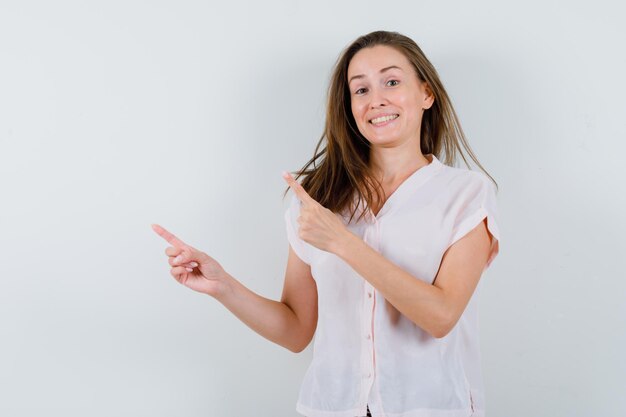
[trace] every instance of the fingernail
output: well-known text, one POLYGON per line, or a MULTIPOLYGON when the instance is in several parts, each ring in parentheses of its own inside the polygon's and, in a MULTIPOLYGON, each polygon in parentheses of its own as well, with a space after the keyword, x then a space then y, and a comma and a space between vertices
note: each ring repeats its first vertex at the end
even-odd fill
POLYGON ((195 262, 192 262, 190 265, 194 267, 197 267, 199 265, 195 262))
POLYGON ((182 261, 182 257, 181 256, 177 256, 174 261, 177 263, 181 262, 182 261))
POLYGON ((191 268, 187 268, 185 269, 189 272, 192 272, 194 270, 191 268))

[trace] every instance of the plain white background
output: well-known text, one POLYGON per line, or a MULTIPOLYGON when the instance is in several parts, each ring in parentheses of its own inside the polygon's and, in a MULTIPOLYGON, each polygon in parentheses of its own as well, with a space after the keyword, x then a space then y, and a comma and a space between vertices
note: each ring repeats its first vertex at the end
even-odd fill
POLYGON ((252 290, 272 299, 280 299, 288 245, 284 230, 281 170, 297 170, 311 157, 322 130, 328 77, 339 52, 359 35, 380 29, 399 31, 415 39, 439 71, 475 153, 499 185, 501 253, 481 280, 481 335, 489 417, 541 417, 624 416, 626 407, 624 236, 626 232, 623 155, 626 150, 624 8, 617 2, 440 2, 304 1, 230 2, 176 1, 38 2, 2 0, 0 8, 0 416, 294 416, 298 387, 311 357, 311 347, 297 355, 256 335, 213 299, 183 287, 171 277, 164 251, 167 245, 149 227, 158 222, 189 243, 207 252, 252 290))

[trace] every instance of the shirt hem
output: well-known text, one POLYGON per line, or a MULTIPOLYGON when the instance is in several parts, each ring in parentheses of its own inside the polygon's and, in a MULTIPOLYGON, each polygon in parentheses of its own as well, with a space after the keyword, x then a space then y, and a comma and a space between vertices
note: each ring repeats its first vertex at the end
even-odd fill
MULTIPOLYGON (((429 409, 422 409, 412 410, 400 413, 392 413, 386 412, 381 415, 375 415, 372 409, 372 416, 379 417, 485 417, 484 410, 470 407, 462 409, 447 410, 429 409)), ((297 412, 307 417, 357 417, 366 415, 359 408, 355 408, 347 410, 337 411, 325 411, 312 409, 297 402, 296 409, 297 412)))
POLYGON ((446 410, 434 409, 424 409, 410 410, 405 412, 399 413, 392 413, 386 412, 383 417, 474 417, 478 416, 477 410, 472 410, 472 407, 461 409, 446 410))
MULTIPOLYGON (((312 409, 305 406, 298 402, 296 406, 296 411, 301 414, 307 417, 359 417, 361 412, 359 408, 355 408, 347 410, 337 411, 324 411, 312 409)), ((365 413, 362 414, 364 417, 365 413)))

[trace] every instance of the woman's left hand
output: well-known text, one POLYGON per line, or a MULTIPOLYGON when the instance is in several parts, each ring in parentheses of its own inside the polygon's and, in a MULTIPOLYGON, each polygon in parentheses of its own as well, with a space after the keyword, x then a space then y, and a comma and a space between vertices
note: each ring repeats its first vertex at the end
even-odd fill
POLYGON ((338 214, 334 213, 320 204, 310 196, 300 184, 287 172, 283 172, 282 176, 296 196, 301 202, 300 215, 297 220, 299 224, 299 229, 298 234, 301 239, 319 249, 332 253, 336 253, 347 240, 351 233, 340 219, 338 214))

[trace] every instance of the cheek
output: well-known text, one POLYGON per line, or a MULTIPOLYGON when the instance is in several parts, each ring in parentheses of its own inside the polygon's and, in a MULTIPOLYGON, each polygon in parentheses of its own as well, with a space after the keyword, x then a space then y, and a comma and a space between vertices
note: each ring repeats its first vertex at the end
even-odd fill
POLYGON ((357 118, 358 119, 356 108, 354 103, 352 101, 351 104, 351 110, 352 114, 356 121, 357 118))
POLYGON ((365 106, 361 104, 352 102, 351 107, 352 114, 357 123, 360 124, 364 121, 363 120, 365 110, 365 106))
POLYGON ((418 103, 417 98, 413 97, 409 97, 403 96, 405 97, 399 98, 398 102, 407 114, 407 118, 412 119, 419 118, 419 114, 421 109, 420 103, 418 103))
POLYGON ((363 135, 365 135, 365 131, 367 127, 367 123, 364 119, 367 108, 367 106, 352 103, 351 107, 352 115, 355 120, 358 131, 363 135))

